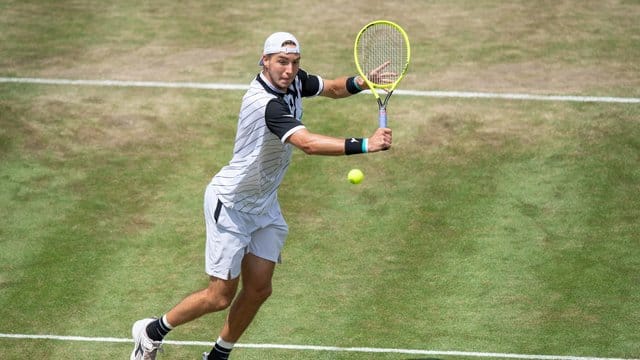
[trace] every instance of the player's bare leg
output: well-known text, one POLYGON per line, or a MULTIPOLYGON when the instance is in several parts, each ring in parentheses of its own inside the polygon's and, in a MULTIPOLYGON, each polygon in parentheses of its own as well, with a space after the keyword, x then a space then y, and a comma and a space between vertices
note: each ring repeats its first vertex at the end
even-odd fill
POLYGON ((134 339, 134 349, 131 354, 130 360, 151 360, 156 359, 157 351, 161 348, 163 337, 174 327, 186 323, 209 313, 222 310, 228 308, 232 301, 237 291, 239 278, 228 280, 224 280, 210 276, 209 284, 207 288, 196 292, 190 295, 185 298, 160 319, 149 318, 140 320, 135 323, 132 329, 132 335, 134 339))
POLYGON ((272 287, 271 282, 275 267, 275 263, 258 257, 250 253, 244 256, 242 267, 242 288, 231 306, 228 316, 220 335, 225 340, 231 342, 236 342, 244 332, 251 322, 261 306, 268 298, 272 292, 272 287))
POLYGON ((203 359, 227 359, 233 347, 250 324, 257 313, 261 306, 271 294, 272 290, 271 282, 275 267, 275 263, 261 258, 249 253, 244 258, 242 264, 242 288, 230 308, 229 313, 219 337, 210 353, 203 354, 203 359))
POLYGON ((174 327, 191 321, 209 313, 226 309, 231 303, 236 293, 238 286, 239 278, 228 280, 223 280, 211 276, 208 287, 192 294, 186 297, 166 314, 168 322, 174 327))

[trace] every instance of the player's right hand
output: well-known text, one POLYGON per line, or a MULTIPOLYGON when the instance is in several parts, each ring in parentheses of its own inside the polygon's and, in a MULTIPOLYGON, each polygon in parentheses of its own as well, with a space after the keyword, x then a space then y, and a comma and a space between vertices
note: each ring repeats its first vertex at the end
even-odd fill
POLYGON ((388 150, 392 144, 392 130, 388 128, 378 128, 371 137, 369 137, 367 145, 368 149, 367 148, 368 152, 375 152, 388 150))

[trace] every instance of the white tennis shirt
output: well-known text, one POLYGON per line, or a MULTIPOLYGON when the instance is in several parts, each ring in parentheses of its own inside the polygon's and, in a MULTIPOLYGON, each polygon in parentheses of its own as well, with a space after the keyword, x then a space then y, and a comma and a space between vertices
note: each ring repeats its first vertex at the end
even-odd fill
POLYGON ((264 214, 277 200, 277 192, 291 160, 293 146, 285 142, 290 135, 305 127, 302 121, 302 98, 317 96, 323 91, 323 82, 320 76, 307 74, 304 70, 300 70, 290 86, 286 94, 274 87, 261 73, 252 82, 242 101, 239 117, 232 159, 212 179, 210 184, 224 205, 235 210, 252 214, 264 214))

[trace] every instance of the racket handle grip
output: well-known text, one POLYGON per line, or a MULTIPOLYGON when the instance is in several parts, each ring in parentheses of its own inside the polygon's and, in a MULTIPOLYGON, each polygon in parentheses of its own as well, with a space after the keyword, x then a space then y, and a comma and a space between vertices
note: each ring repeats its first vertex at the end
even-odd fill
POLYGON ((387 114, 386 109, 383 108, 379 110, 379 128, 386 128, 387 126, 387 114))

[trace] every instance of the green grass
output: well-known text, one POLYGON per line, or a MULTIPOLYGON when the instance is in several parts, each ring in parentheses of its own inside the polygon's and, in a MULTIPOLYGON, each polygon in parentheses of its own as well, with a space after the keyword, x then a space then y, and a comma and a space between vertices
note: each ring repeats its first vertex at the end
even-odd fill
MULTIPOLYGON (((640 353, 640 223, 640 110, 637 104, 619 104, 425 98, 394 96, 389 107, 395 147, 387 153, 337 158, 309 157, 297 151, 279 195, 291 232, 274 279, 274 292, 241 342, 637 358, 640 353), (345 180, 349 168, 362 168, 366 180, 356 187, 345 180)), ((4 84, 0 89, 0 333, 127 337, 134 319, 161 314, 187 294, 204 286, 202 197, 206 183, 230 158, 242 91, 219 91, 4 84)), ((401 11, 391 3, 380 3, 377 10, 361 4, 302 2, 290 15, 301 19, 299 26, 276 16, 291 8, 286 3, 256 4, 241 1, 221 6, 214 2, 0 2, 0 76, 247 83, 258 70, 255 65, 265 34, 279 29, 295 32, 303 43, 304 67, 327 77, 353 73, 351 42, 359 27, 382 12, 408 29, 414 52, 410 74, 402 85, 405 89, 490 91, 638 97, 639 7, 636 1, 482 2, 462 1, 406 1, 401 11), (255 25, 259 14, 265 14, 265 25, 255 25)), ((304 120, 310 130, 341 137, 369 135, 375 125, 375 103, 368 94, 343 100, 307 99, 304 120)), ((0 339, 1 358, 20 359, 36 356, 55 359, 127 358, 131 345, 43 340, 0 339)), ((417 359, 410 355, 237 348, 235 359, 417 359)), ((226 314, 212 314, 173 331, 171 340, 213 341, 226 314)), ((199 358, 201 347, 170 345, 160 358, 199 358)))

